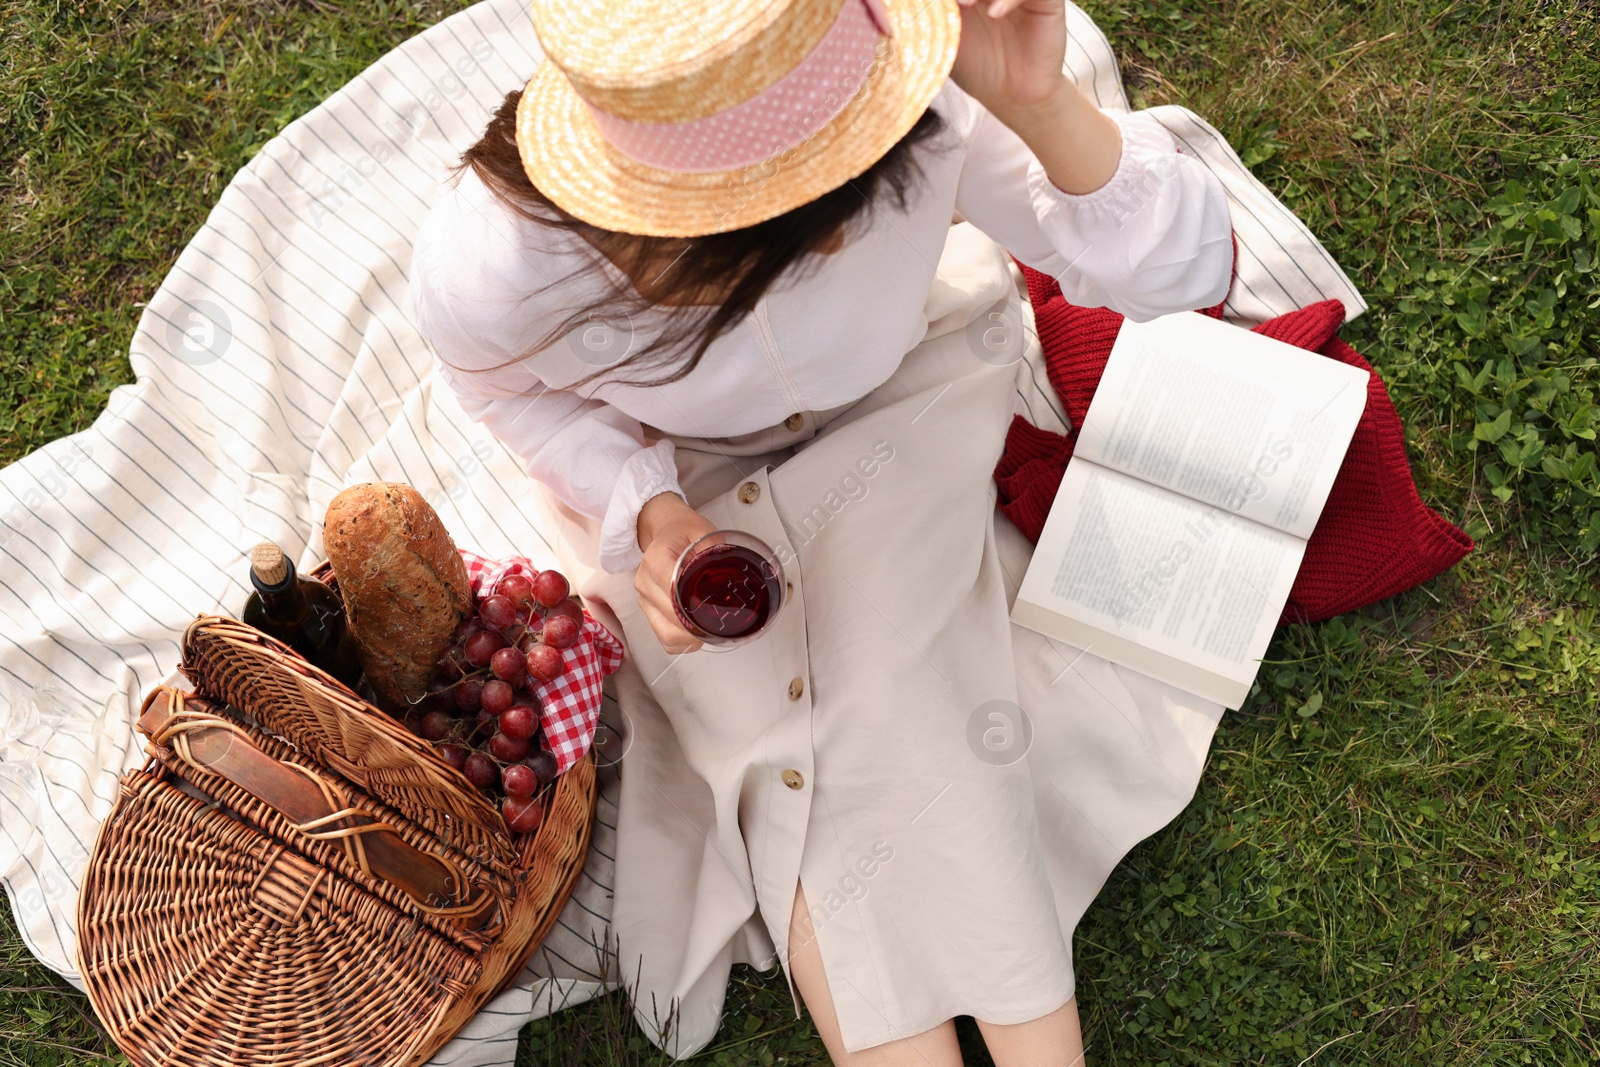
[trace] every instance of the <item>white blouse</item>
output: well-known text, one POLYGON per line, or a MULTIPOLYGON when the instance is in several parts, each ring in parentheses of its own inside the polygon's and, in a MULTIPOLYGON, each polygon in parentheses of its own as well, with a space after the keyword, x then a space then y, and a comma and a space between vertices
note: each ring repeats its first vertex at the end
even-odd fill
POLYGON ((679 492, 672 441, 646 446, 642 424, 677 436, 730 437, 774 426, 793 414, 847 405, 886 381, 928 327, 922 311, 955 212, 1029 266, 1058 278, 1066 298, 1079 306, 1106 306, 1137 320, 1220 303, 1229 287, 1232 261, 1231 229, 1224 189, 1204 167, 1178 152, 1170 135, 1148 115, 1111 111, 1122 132, 1122 156, 1107 185, 1085 196, 1060 192, 1019 137, 950 81, 933 103, 948 130, 917 150, 921 172, 903 210, 880 202, 850 228, 843 248, 773 287, 749 316, 714 342, 694 371, 669 385, 638 387, 600 379, 576 390, 572 384, 644 345, 653 334, 650 323, 590 321, 531 356, 524 356, 554 325, 591 301, 604 278, 628 286, 628 278, 583 240, 524 219, 493 196, 470 169, 441 195, 418 235, 409 282, 415 322, 436 353, 438 373, 469 416, 486 426, 521 458, 528 473, 576 511, 602 521, 600 565, 612 574, 638 565, 637 515, 644 502, 663 491, 679 492))

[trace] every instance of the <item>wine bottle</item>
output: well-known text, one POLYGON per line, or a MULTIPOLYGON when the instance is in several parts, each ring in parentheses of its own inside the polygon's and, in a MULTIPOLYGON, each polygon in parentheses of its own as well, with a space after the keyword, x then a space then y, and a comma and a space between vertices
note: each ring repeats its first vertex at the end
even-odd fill
POLYGON ((255 589, 243 611, 243 621, 289 645, 292 649, 354 690, 362 674, 356 649, 347 629, 343 604, 338 594, 323 582, 298 576, 293 564, 277 546, 269 542, 257 545, 251 552, 250 580, 255 589))

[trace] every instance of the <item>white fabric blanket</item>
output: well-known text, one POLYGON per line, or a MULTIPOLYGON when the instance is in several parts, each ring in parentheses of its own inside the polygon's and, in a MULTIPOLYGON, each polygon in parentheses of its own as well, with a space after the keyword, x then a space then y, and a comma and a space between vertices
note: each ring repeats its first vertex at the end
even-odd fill
MULTIPOLYGON (((176 678, 179 636, 196 613, 237 613, 247 596, 245 552, 259 540, 277 541, 303 568, 321 559, 320 519, 330 498, 346 484, 372 480, 408 481, 428 497, 462 546, 492 558, 521 553, 546 566, 555 559, 536 526, 534 495, 516 459, 483 428, 469 421, 431 374, 431 353, 411 324, 404 300, 412 239, 447 168, 480 133, 494 104, 524 81, 541 57, 522 0, 485 0, 405 43, 275 138, 235 178, 142 315, 129 355, 137 381, 116 390, 91 428, 51 444, 0 471, 0 723, 0 868, 22 936, 40 960, 79 987, 74 929, 79 879, 121 772, 143 761, 132 723, 148 690, 176 678), (40 693, 59 728, 16 726, 40 693)), ((1238 276, 1226 310, 1233 320, 1252 323, 1330 296, 1342 299, 1353 318, 1366 304, 1324 249, 1246 170, 1218 132, 1183 108, 1162 107, 1153 114, 1228 186, 1239 247, 1238 276)), ((591 859, 559 926, 529 970, 435 1058, 437 1063, 510 1065, 523 1023, 605 989, 595 952, 607 919, 618 768, 607 772, 591 859)), ((1110 46, 1086 15, 1072 8, 1069 70, 1101 105, 1127 107, 1110 46)))

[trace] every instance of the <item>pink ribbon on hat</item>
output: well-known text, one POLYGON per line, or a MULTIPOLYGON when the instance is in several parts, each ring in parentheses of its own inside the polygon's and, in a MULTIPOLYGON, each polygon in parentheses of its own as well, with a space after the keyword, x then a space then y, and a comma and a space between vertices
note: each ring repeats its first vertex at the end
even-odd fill
POLYGON ((682 123, 646 123, 623 119, 590 105, 590 114, 608 143, 628 158, 659 169, 687 173, 730 170, 758 164, 807 141, 837 116, 866 82, 878 60, 879 44, 894 33, 884 0, 845 0, 836 21, 809 54, 785 76, 745 102, 704 118, 682 123))

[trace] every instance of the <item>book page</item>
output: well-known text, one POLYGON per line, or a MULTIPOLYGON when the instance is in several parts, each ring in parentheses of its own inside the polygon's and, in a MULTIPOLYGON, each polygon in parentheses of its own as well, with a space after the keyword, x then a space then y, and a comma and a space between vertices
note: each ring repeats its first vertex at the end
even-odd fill
POLYGON ((1016 600, 1012 620, 1088 648, 1105 657, 1237 707, 1254 678, 1299 567, 1306 543, 1298 538, 1074 457, 1068 468, 1016 600), (1075 623, 1068 631, 1052 627, 1027 605, 1075 623), (1201 688, 1202 675, 1226 681, 1221 698, 1216 687, 1201 688), (1192 665, 1198 673, 1174 675, 1174 663, 1192 665))
POLYGON ((1181 313, 1142 323, 1124 321, 1079 434, 1075 455, 1304 539, 1310 537, 1366 402, 1368 372, 1196 313, 1181 313))

